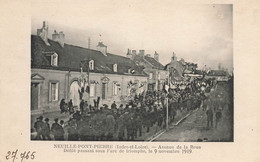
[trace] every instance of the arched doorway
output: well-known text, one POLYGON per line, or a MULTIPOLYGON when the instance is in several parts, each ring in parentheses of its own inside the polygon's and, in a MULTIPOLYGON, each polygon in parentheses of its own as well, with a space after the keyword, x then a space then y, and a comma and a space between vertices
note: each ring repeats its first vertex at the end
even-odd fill
POLYGON ((74 106, 78 106, 79 108, 80 100, 80 94, 79 96, 80 87, 78 83, 78 81, 73 81, 70 86, 70 100, 71 98, 74 106))
POLYGON ((110 80, 108 77, 104 76, 105 77, 101 78, 102 86, 102 94, 101 92, 102 96, 102 100, 105 100, 107 97, 107 90, 108 86, 107 85, 110 80))

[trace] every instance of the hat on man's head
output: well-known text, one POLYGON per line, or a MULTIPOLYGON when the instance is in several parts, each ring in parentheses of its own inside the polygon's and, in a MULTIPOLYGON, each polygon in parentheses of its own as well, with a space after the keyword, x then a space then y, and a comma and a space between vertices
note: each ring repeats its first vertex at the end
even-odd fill
POLYGON ((45 118, 45 121, 49 121, 49 118, 45 118))
POLYGON ((56 118, 53 120, 57 122, 57 121, 60 119, 56 118))
POLYGON ((42 121, 43 117, 44 116, 40 116, 36 119, 41 119, 42 121))

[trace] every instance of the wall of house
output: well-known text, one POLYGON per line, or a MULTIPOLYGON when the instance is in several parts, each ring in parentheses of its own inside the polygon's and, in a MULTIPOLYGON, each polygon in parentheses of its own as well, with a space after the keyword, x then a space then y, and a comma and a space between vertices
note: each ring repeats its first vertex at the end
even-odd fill
MULTIPOLYGON (((64 98, 67 103, 70 98, 70 86, 73 81, 78 81, 80 76, 80 72, 72 72, 55 70, 39 69, 31 69, 31 74, 37 74, 45 78, 40 83, 39 105, 38 109, 48 111, 54 110, 58 110, 60 101, 64 98), (49 91, 50 85, 49 87, 50 82, 58 82, 59 84, 58 97, 58 101, 49 101, 49 91)), ((135 85, 137 88, 137 93, 139 93, 138 89, 141 84, 145 84, 143 89, 146 90, 147 86, 147 77, 141 76, 126 75, 108 74, 94 73, 90 73, 89 79, 96 82, 96 88, 94 97, 89 97, 86 92, 83 95, 83 99, 89 101, 93 106, 93 99, 97 99, 97 96, 101 98, 101 104, 110 104, 114 101, 121 102, 122 98, 127 99, 128 94, 129 83, 136 83, 135 85), (107 84, 106 95, 106 99, 102 100, 102 78, 107 77, 109 80, 107 84), (117 95, 113 95, 113 85, 114 81, 121 85, 117 95)))

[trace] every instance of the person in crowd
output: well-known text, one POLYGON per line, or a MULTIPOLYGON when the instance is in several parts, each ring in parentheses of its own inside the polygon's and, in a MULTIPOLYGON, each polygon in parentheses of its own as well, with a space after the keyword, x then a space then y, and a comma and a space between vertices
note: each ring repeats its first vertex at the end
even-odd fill
POLYGON ((73 114, 74 113, 74 109, 72 100, 71 98, 68 105, 70 114, 73 114))
POLYGON ((77 141, 79 138, 77 127, 77 125, 75 121, 73 123, 73 119, 70 123, 69 121, 68 132, 68 140, 71 141, 77 141))
POLYGON ((60 111, 61 109, 60 113, 66 112, 66 110, 64 106, 65 106, 65 99, 62 99, 60 102, 60 111))
POLYGON ((43 124, 44 124, 42 120, 43 120, 43 116, 40 116, 36 119, 38 120, 34 123, 34 127, 37 133, 36 138, 36 140, 42 140, 43 138, 42 130, 43 126, 43 124))
POLYGON ((85 103, 83 99, 82 99, 80 103, 80 111, 82 115, 84 112, 84 105, 85 103))
POLYGON ((114 116, 112 115, 112 111, 110 110, 111 111, 107 113, 105 121, 106 125, 105 129, 106 127, 105 133, 106 141, 110 141, 113 140, 115 131, 115 126, 116 122, 114 116))
POLYGON ((83 110, 84 108, 84 113, 82 114, 86 115, 92 111, 90 109, 87 101, 85 101, 84 103, 83 110))
POLYGON ((42 133, 44 141, 45 140, 51 140, 50 133, 50 131, 49 118, 45 118, 45 123, 43 123, 42 133))
POLYGON ((73 114, 73 119, 77 120, 75 121, 80 121, 81 117, 80 111, 75 111, 77 112, 73 114))
POLYGON ((207 119, 207 127, 210 128, 208 127, 213 127, 213 110, 212 109, 208 107, 208 110, 206 111, 207 119))
POLYGON ((63 140, 64 140, 64 133, 65 133, 63 128, 58 122, 59 119, 58 118, 54 119, 55 123, 52 124, 51 131, 54 136, 55 141, 56 140, 60 140, 58 141, 63 140))
POLYGON ((215 123, 215 127, 217 128, 220 121, 222 117, 222 114, 221 109, 219 109, 216 111, 215 118, 216 122, 215 123))
POLYGON ((114 101, 111 106, 111 109, 117 109, 117 105, 116 105, 115 101, 114 101))
POLYGON ((62 120, 60 120, 60 124, 62 127, 63 129, 65 126, 64 121, 62 120))

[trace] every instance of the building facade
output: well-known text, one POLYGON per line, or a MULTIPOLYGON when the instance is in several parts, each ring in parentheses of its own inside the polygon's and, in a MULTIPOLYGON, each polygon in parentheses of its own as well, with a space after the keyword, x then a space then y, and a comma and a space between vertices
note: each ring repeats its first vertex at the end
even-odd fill
POLYGON ((107 52, 107 47, 101 42, 98 43, 97 50, 89 49, 64 43, 65 35, 64 33, 55 31, 52 35, 52 40, 48 38, 48 28, 44 23, 42 28, 37 30, 37 35, 31 35, 31 108, 32 112, 56 111, 58 110, 61 99, 65 99, 66 102, 72 100, 74 106, 78 106, 82 98, 90 103, 88 104, 94 105, 94 103, 99 101, 99 105, 112 103, 113 101, 120 102, 124 102, 128 100, 136 94, 143 93, 147 90, 147 75, 144 73, 142 68, 138 66, 131 59, 113 54, 107 52))
POLYGON ((149 54, 145 54, 145 50, 139 50, 139 53, 136 52, 136 50, 129 50, 129 48, 126 56, 132 60, 139 66, 143 68, 145 73, 148 75, 148 83, 147 85, 148 91, 153 91, 162 90, 163 88, 163 86, 167 79, 167 70, 165 70, 163 65, 159 62, 159 55, 155 50, 154 57, 150 57, 152 56, 149 54))

